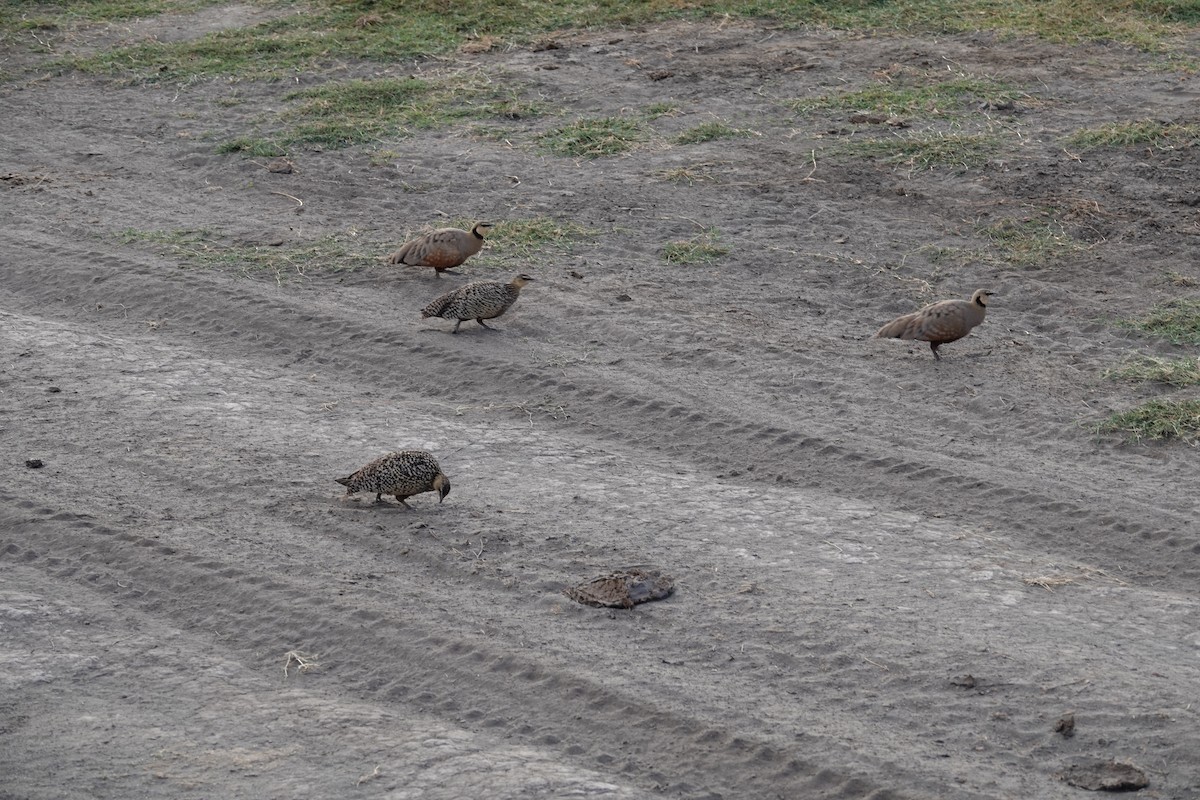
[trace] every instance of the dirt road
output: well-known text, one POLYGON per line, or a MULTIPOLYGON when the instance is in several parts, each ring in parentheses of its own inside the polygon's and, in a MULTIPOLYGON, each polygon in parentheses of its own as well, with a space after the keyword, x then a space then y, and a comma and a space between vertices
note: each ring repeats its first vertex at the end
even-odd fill
MULTIPOLYGON (((1075 798, 1081 792, 1056 776, 1072 763, 1117 759, 1146 771, 1145 798, 1200 798, 1200 620, 1196 450, 1183 445, 1129 446, 1087 430, 1104 415, 1165 391, 1101 378, 1128 355, 1190 352, 1117 326, 1200 280, 1200 148, 1112 148, 1073 154, 1062 138, 1078 128, 1133 118, 1196 122, 1199 80, 1120 47, 998 42, 987 37, 883 39, 738 26, 673 26, 563 37, 556 48, 463 55, 453 67, 482 70, 574 115, 597 116, 669 101, 651 140, 625 156, 578 161, 544 154, 530 138, 562 120, 508 120, 503 139, 459 129, 426 131, 373 148, 292 151, 290 175, 214 146, 281 107, 279 84, 126 85, 69 73, 0 86, 0 437, 0 797, 816 797, 1075 798), (979 167, 921 169, 837 153, 872 125, 841 111, 801 115, 785 101, 868 84, 884 69, 985 75, 1020 88, 1014 106, 943 124, 999 134, 1006 146, 979 167), (219 241, 286 249, 336 234, 358 254, 381 257, 419 226, 458 219, 574 221, 591 233, 520 260, 488 249, 452 277, 382 265, 265 275, 233 266, 200 268, 128 231, 207 231, 219 241), (445 504, 419 495, 412 511, 343 497, 335 479, 391 449, 429 448, 454 482, 445 504), (982 286, 996 291, 986 322, 935 361, 924 344, 869 339, 879 324, 937 298, 966 297, 982 286), (465 279, 536 276, 494 331, 418 318, 422 305, 465 279), (675 575, 675 595, 628 611, 581 607, 560 594, 564 586, 627 565, 652 565, 675 575), (1042 263, 1015 263, 982 229, 1052 219, 1065 239, 1042 263), (714 228, 726 254, 709 263, 665 263, 662 247, 714 228), (753 134, 694 145, 671 144, 673 135, 716 118, 753 134), (709 180, 664 180, 681 167, 709 180), (1053 730, 1071 712, 1074 736, 1053 730)), ((409 63, 366 76, 446 67, 409 63)))

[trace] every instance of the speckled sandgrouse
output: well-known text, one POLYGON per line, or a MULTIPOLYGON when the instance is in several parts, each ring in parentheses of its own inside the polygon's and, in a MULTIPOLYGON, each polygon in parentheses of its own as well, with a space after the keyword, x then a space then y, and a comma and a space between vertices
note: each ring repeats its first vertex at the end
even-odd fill
POLYGON ((478 221, 469 232, 455 228, 441 228, 412 239, 388 257, 388 263, 433 267, 436 275, 440 276, 442 272, 460 265, 482 249, 486 235, 494 227, 492 223, 478 221))
POLYGON ((480 281, 470 283, 442 295, 426 306, 421 313, 423 318, 436 317, 457 320, 452 333, 457 333, 462 321, 474 319, 485 328, 491 328, 483 321, 501 316, 518 299, 521 288, 534 279, 526 274, 520 274, 508 283, 493 281, 480 281))
POLYGON ((335 480, 347 488, 347 496, 360 492, 376 492, 376 502, 382 502, 382 494, 392 494, 403 506, 411 508, 405 501, 409 497, 426 492, 437 491, 440 503, 450 492, 450 481, 442 472, 437 460, 428 452, 420 450, 406 450, 389 453, 373 461, 347 477, 335 480))
POLYGON ((929 342, 935 359, 940 360, 938 346, 963 338, 975 327, 984 322, 988 300, 993 292, 980 289, 974 292, 971 300, 945 300, 928 305, 918 311, 898 318, 886 324, 875 333, 874 338, 894 338, 929 342))

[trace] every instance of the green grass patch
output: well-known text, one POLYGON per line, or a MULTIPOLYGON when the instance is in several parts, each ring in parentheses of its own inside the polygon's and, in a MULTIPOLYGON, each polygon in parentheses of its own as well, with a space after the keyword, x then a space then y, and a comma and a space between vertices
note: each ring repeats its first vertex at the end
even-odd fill
POLYGON ((287 153, 286 148, 278 142, 272 139, 243 136, 220 143, 216 149, 219 154, 232 153, 242 153, 253 156, 271 158, 283 156, 287 153))
POLYGON ((548 249, 570 250, 575 242, 597 236, 597 231, 574 222, 566 222, 547 217, 534 217, 522 219, 511 219, 499 221, 488 237, 490 248, 496 255, 526 258, 548 249))
POLYGON ((1154 399, 1127 411, 1114 414, 1096 425, 1095 430, 1101 433, 1117 433, 1134 442, 1146 440, 1160 441, 1165 440, 1179 440, 1193 445, 1200 437, 1200 400, 1174 400, 1154 399))
POLYGON ((1146 317, 1122 321, 1122 326, 1163 338, 1175 344, 1200 345, 1200 299, 1181 298, 1155 307, 1146 317))
POLYGON ((855 111, 872 112, 890 116, 945 115, 966 111, 976 111, 982 102, 998 106, 1012 102, 1019 94, 1008 86, 994 81, 963 76, 947 81, 918 86, 904 86, 891 82, 843 93, 791 100, 785 104, 793 110, 802 113, 818 111, 855 111))
POLYGON ((0 31, 50 30, 73 27, 83 24, 126 20, 149 17, 165 13, 190 13, 206 6, 215 5, 222 0, 77 0, 55 3, 27 2, 23 0, 0 0, 0 31))
POLYGON ((644 111, 644 116, 648 119, 656 119, 663 116, 669 116, 677 113, 680 109, 677 104, 669 102, 660 102, 649 105, 644 111))
POLYGON ((735 128, 723 122, 717 121, 712 121, 694 127, 678 135, 675 140, 676 144, 687 145, 708 142, 721 139, 740 138, 745 138, 753 135, 750 130, 735 128))
POLYGON ((997 136, 989 134, 946 133, 935 132, 907 134, 875 139, 856 139, 832 149, 836 152, 861 157, 878 159, 916 171, 945 167, 966 170, 984 165, 1000 150, 1001 140, 997 136))
POLYGON ((718 164, 710 162, 703 162, 659 171, 654 175, 663 180, 676 183, 685 183, 690 186, 699 183, 716 183, 720 182, 714 171, 718 164))
POLYGON ((560 156, 582 158, 594 158, 617 155, 628 151, 648 137, 648 132, 642 119, 625 116, 610 116, 598 118, 584 118, 546 132, 538 137, 539 145, 549 153, 560 156))
POLYGON ((192 245, 212 237, 213 233, 206 229, 148 230, 129 228, 116 233, 114 237, 121 244, 139 243, 178 246, 192 245))
MULTIPOLYGON (((437 0, 316 0, 303 12, 243 29, 218 31, 191 41, 144 43, 86 57, 63 59, 61 66, 93 72, 129 74, 140 80, 186 81, 221 75, 245 78, 280 77, 354 59, 386 63, 449 53, 470 41, 523 42, 562 29, 619 27, 675 18, 698 20, 712 18, 762 19, 786 27, 826 27, 906 34, 943 34, 989 30, 1005 35, 1033 35, 1057 42, 1112 41, 1149 50, 1166 50, 1166 40, 1200 26, 1200 13, 1195 0, 1015 0, 1003 4, 990 0, 896 0, 887 3, 862 0, 663 0, 535 0, 456 3, 437 0)), ((77 15, 96 20, 156 13, 180 5, 162 0, 96 0, 48 5, 4 0, 1 30, 17 30, 23 25, 57 25, 77 15)), ((184 4, 185 10, 204 4, 198 1, 184 4)))
POLYGON ((1070 136, 1067 141, 1068 145, 1078 149, 1087 150, 1109 147, 1125 147, 1137 145, 1147 145, 1163 149, 1182 149, 1200 144, 1200 124, 1189 124, 1169 123, 1156 120, 1142 120, 1130 122, 1111 123, 1094 128, 1080 130, 1070 136))
POLYGON ((669 264, 688 264, 711 263, 724 256, 729 252, 727 248, 719 244, 719 234, 716 228, 709 228, 697 236, 687 240, 679 240, 668 242, 663 248, 661 254, 664 261, 669 264))
MULTIPOLYGON (((508 267, 518 260, 525 263, 540 260, 543 256, 560 254, 572 250, 576 243, 597 237, 599 231, 571 221, 563 221, 544 216, 534 217, 490 220, 496 225, 488 235, 483 252, 469 263, 491 264, 508 267)), ((455 227, 469 231, 478 219, 457 218, 441 223, 436 227, 455 227)), ((418 229, 413 236, 427 231, 418 229)))
POLYGON ((1005 261, 1013 264, 1029 266, 1042 265, 1064 255, 1085 249, 1085 245, 1070 235, 1058 221, 1051 219, 1004 219, 979 229, 979 233, 989 240, 1005 261))
POLYGON ((309 272, 333 272, 358 268, 377 263, 378 253, 363 254, 354 247, 354 234, 333 234, 305 243, 277 246, 231 244, 218 234, 207 229, 155 230, 126 229, 114 236, 119 243, 148 246, 156 252, 173 257, 186 266, 236 272, 251 276, 271 276, 278 282, 304 277, 309 272))
POLYGON ((461 73, 446 77, 358 80, 329 83, 288 93, 283 97, 294 104, 278 115, 282 128, 263 137, 245 136, 220 144, 217 152, 243 152, 260 156, 276 156, 284 154, 290 145, 311 144, 334 148, 404 136, 413 130, 451 126, 460 120, 483 119, 516 119, 535 116, 541 112, 536 104, 523 100, 513 86, 495 81, 480 73, 461 73))
POLYGON ((1103 377, 1138 382, 1157 382, 1180 388, 1200 384, 1200 358, 1188 357, 1171 360, 1151 357, 1140 357, 1119 366, 1105 371, 1103 377))

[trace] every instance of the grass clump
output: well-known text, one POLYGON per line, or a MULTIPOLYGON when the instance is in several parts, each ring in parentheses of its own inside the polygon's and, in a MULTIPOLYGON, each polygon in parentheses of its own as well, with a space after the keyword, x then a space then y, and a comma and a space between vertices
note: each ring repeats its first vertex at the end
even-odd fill
POLYGON ((442 112, 431 99, 434 89, 428 81, 411 78, 399 79, 386 78, 371 80, 355 80, 329 83, 288 93, 284 99, 299 103, 281 114, 282 119, 295 125, 285 135, 287 143, 311 143, 334 147, 342 147, 382 138, 408 124, 417 127, 433 127, 442 112))
POLYGON ((711 263, 729 253, 728 248, 718 244, 719 234, 715 228, 709 228, 699 235, 687 240, 679 240, 668 242, 663 248, 661 254, 664 261, 669 264, 688 264, 711 263))
POLYGON ((722 139, 751 137, 752 133, 749 129, 738 129, 719 121, 713 121, 699 125, 681 133, 675 140, 677 144, 685 145, 702 143, 722 139))
POLYGON ((1000 141, 998 137, 987 134, 945 133, 937 132, 895 136, 887 138, 854 140, 839 148, 843 153, 869 158, 877 158, 918 172, 947 166, 964 170, 985 165, 999 149, 1000 141))
POLYGON ((1084 245, 1069 235, 1060 223, 1052 219, 1004 219, 980 229, 980 233, 989 240, 1007 262, 1027 266, 1044 264, 1054 258, 1083 249, 1084 245))
POLYGON ((649 105, 643 112, 646 118, 652 120, 664 116, 669 116, 677 113, 680 109, 677 104, 669 102, 660 102, 649 105))
POLYGON ((1180 298, 1156 307, 1146 316, 1139 319, 1122 321, 1123 326, 1163 338, 1175 344, 1200 345, 1200 299, 1180 298))
POLYGON ((656 173, 656 177, 669 182, 678 183, 685 183, 690 186, 699 183, 720 183, 714 171, 718 164, 711 162, 703 162, 685 166, 662 170, 656 173))
POLYGON ((1163 149, 1181 149, 1200 145, 1200 124, 1169 123, 1156 120, 1141 120, 1128 122, 1111 123, 1094 128, 1083 129, 1072 134, 1067 140, 1069 145, 1082 150, 1139 145, 1147 145, 1163 149))
POLYGON ((211 236, 211 232, 206 229, 147 230, 128 228, 116 233, 114 237, 120 244, 142 243, 180 245, 195 243, 211 236))
POLYGON ((449 126, 460 120, 495 118, 514 119, 534 116, 541 112, 536 104, 524 101, 514 87, 501 85, 480 74, 471 73, 425 79, 395 78, 333 82, 288 93, 283 97, 294 104, 280 114, 281 129, 266 137, 245 136, 220 144, 217 152, 243 152, 259 156, 284 155, 287 147, 296 144, 312 144, 330 148, 339 148, 403 135, 411 129, 426 129, 449 126))
POLYGON ((573 222, 564 222, 548 217, 535 217, 531 218, 503 220, 499 222, 488 237, 489 249, 497 255, 520 257, 528 257, 550 246, 560 250, 569 250, 575 241, 595 236, 596 231, 573 222))
POLYGON ((355 233, 328 235, 313 241, 287 246, 245 245, 228 243, 217 234, 206 229, 156 230, 125 229, 114 237, 122 244, 140 244, 149 246, 157 252, 171 256, 188 266, 237 272, 248 276, 271 275, 279 284, 290 278, 303 277, 310 271, 338 271, 352 269, 376 263, 376 254, 369 255, 358 252, 351 246, 355 233))
POLYGON ((1120 433, 1131 441, 1151 440, 1155 441, 1178 440, 1193 445, 1200 437, 1200 400, 1172 400, 1154 399, 1126 411, 1114 414, 1097 424, 1095 430, 1101 433, 1120 433))
POLYGON ((999 106, 1011 103, 1017 95, 1008 87, 994 81, 963 76, 955 79, 922 86, 903 86, 890 82, 844 93, 791 100, 787 104, 792 110, 803 113, 815 111, 855 111, 872 112, 890 116, 941 115, 968 108, 973 109, 984 103, 999 106))
POLYGON ((221 143, 217 148, 216 152, 220 154, 231 153, 244 153, 251 156, 271 158, 283 156, 287 154, 286 148, 272 139, 244 136, 221 143))
POLYGON ((547 151, 555 155, 582 158, 594 158, 617 155, 629 151, 637 144, 645 140, 647 133, 642 121, 636 118, 621 116, 610 116, 599 118, 587 118, 550 130, 538 137, 540 145, 547 151))
POLYGON ((1167 384, 1174 387, 1185 387, 1200 384, 1200 358, 1188 357, 1172 360, 1150 357, 1142 357, 1106 371, 1103 377, 1138 382, 1155 382, 1167 384))

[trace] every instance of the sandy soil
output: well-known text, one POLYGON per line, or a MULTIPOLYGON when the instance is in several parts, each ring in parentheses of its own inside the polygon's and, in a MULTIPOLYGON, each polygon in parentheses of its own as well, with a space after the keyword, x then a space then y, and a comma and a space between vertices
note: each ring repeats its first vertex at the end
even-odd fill
MULTIPOLYGON (((1200 541, 1196 450, 1096 439, 1086 424, 1163 391, 1100 378, 1127 355, 1187 352, 1115 326, 1200 280, 1200 148, 1067 152, 1061 138, 1078 127, 1147 117, 1197 123, 1200 78, 1165 70, 1155 57, 1112 46, 1063 47, 988 38, 876 39, 725 24, 560 36, 558 49, 463 54, 448 67, 479 69, 579 116, 673 102, 680 110, 653 123, 660 137, 626 156, 578 162, 543 155, 529 140, 561 119, 507 120, 508 142, 440 130, 384 143, 396 156, 372 164, 373 148, 292 152, 293 174, 268 173, 257 159, 214 154, 215 141, 250 130, 292 86, 220 82, 136 88, 76 75, 28 76, 0 87, 0 442, 0 795, 6 798, 587 797, 1071 798, 1083 793, 1056 777, 1070 765, 1116 759, 1146 771, 1149 798, 1200 798, 1200 541), (973 120, 1021 144, 978 170, 926 170, 822 155, 865 129, 842 114, 800 118, 779 101, 868 84, 887 69, 988 75, 1024 88, 1017 105, 973 120), (455 278, 384 266, 273 277, 188 267, 149 246, 120 243, 120 230, 210 229, 239 242, 294 245, 353 230, 362 252, 381 256, 421 226, 462 218, 505 220, 541 216, 585 224, 596 235, 517 263, 486 251, 455 278), (342 498, 334 480, 390 449, 430 448, 454 482, 446 502, 416 497, 413 511, 342 498), (934 361, 925 345, 868 339, 881 323, 933 299, 967 296, 979 286, 997 291, 986 323, 934 361), (467 278, 510 276, 518 267, 537 277, 494 332, 419 319, 418 308, 467 278), (675 595, 628 611, 582 607, 560 594, 563 586, 637 563, 674 575, 675 595), (1072 246, 1040 266, 952 255, 994 252, 979 227, 1038 215, 1056 207, 1072 246), (662 246, 715 226, 731 254, 710 265, 663 264, 662 246), (716 117, 756 131, 755 137, 678 147, 668 137, 716 117), (663 181, 664 170, 701 164, 716 181, 663 181), (1071 712, 1074 736, 1053 730, 1071 712)), ((365 68, 341 65, 305 80, 449 68, 436 62, 365 68)))

